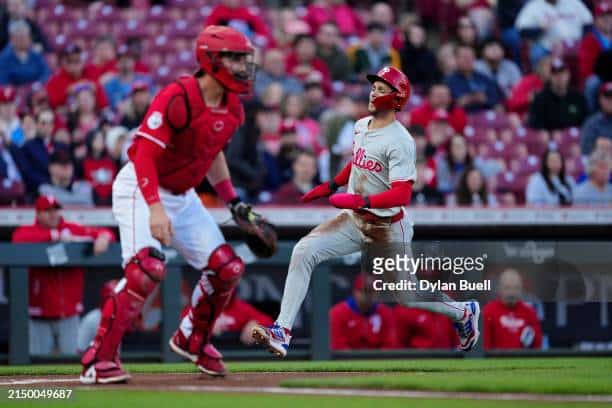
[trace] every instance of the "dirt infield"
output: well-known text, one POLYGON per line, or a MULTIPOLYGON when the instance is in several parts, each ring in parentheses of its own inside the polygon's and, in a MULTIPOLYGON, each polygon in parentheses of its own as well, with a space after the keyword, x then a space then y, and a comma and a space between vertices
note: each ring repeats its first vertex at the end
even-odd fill
MULTIPOLYGON (((333 372, 272 372, 268 373, 231 373, 225 377, 212 377, 205 374, 195 373, 160 374, 132 374, 132 379, 126 384, 103 385, 104 388, 109 388, 143 390, 176 390, 183 386, 220 386, 229 388, 244 387, 278 387, 281 381, 294 378, 308 378, 315 377, 319 378, 345 376, 361 376, 374 375, 378 373, 333 372)), ((80 384, 75 376, 14 376, 4 378, 0 376, 0 386, 17 385, 39 387, 44 385, 80 387, 91 387, 80 384)))

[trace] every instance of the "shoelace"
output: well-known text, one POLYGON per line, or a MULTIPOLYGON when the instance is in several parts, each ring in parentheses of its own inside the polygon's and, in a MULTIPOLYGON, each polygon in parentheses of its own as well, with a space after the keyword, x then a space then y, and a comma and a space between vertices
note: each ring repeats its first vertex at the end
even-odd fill
POLYGON ((284 331, 282 327, 278 326, 271 326, 270 329, 271 332, 276 339, 284 341, 284 331))

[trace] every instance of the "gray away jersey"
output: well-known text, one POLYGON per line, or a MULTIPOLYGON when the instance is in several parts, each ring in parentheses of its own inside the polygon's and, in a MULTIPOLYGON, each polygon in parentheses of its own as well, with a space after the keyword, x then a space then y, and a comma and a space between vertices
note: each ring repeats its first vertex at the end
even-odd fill
MULTIPOLYGON (((352 168, 348 183, 348 192, 368 196, 380 193, 389 190, 393 181, 416 181, 416 152, 415 143, 412 137, 403 125, 396 120, 383 128, 368 130, 368 124, 373 117, 368 116, 357 121, 355 125, 352 158, 352 168)), ((369 209, 368 211, 382 217, 387 217, 395 215, 400 211, 400 206, 387 209, 369 209)))

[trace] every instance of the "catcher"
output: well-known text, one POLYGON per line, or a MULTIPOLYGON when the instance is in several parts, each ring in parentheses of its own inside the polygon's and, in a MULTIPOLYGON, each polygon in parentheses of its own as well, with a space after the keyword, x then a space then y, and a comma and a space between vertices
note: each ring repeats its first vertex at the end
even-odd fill
POLYGON ((244 271, 244 263, 227 243, 211 215, 203 206, 194 189, 206 177, 218 194, 227 204, 236 223, 246 233, 247 243, 257 256, 272 256, 276 247, 276 236, 272 227, 237 196, 230 180, 228 168, 222 150, 244 119, 244 112, 238 94, 250 92, 254 76, 253 47, 244 35, 229 27, 208 26, 198 36, 195 50, 200 69, 195 75, 181 77, 160 91, 153 101, 136 133, 136 138, 129 150, 130 161, 121 169, 113 185, 113 210, 120 232, 124 277, 103 305, 101 321, 94 340, 81 359, 83 370, 79 380, 86 384, 125 382, 131 377, 122 368, 117 351, 125 331, 139 314, 147 297, 164 278, 166 270, 162 245, 173 246, 192 267, 203 272, 193 292, 190 308, 169 343, 173 351, 196 364, 199 370, 213 376, 223 376, 226 372, 222 356, 210 342, 214 322, 221 313, 244 271))

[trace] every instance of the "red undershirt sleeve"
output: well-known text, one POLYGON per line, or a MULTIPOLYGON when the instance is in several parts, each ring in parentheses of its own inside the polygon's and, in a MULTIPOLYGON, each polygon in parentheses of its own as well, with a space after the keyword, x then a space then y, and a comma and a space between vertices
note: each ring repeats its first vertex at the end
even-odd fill
POLYGON ((156 167, 156 163, 163 151, 162 147, 155 143, 146 139, 142 139, 139 144, 133 161, 138 182, 138 185, 143 196, 149 206, 160 201, 159 194, 159 181, 156 167))
POLYGON ((412 187, 413 181, 396 181, 391 183, 391 188, 384 192, 369 196, 370 203, 369 208, 389 208, 408 205, 411 200, 412 187))

